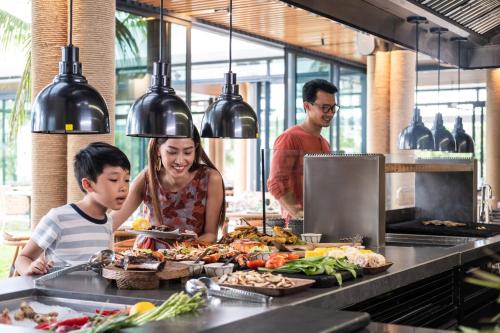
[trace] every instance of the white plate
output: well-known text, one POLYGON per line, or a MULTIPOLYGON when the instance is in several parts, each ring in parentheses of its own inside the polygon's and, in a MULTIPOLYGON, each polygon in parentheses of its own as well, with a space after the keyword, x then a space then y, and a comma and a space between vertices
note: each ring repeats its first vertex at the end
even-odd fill
POLYGON ((188 237, 190 236, 196 238, 196 234, 186 233, 180 233, 179 229, 176 229, 168 232, 155 230, 135 230, 131 229, 125 231, 132 233, 146 236, 151 238, 164 239, 177 239, 181 237, 181 236, 188 237))

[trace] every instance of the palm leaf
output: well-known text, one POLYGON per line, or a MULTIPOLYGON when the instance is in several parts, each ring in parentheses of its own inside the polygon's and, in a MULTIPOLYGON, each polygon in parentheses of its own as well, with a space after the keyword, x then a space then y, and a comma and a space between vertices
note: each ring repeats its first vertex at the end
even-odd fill
MULTIPOLYGON (((20 128, 26 121, 26 106, 30 104, 31 100, 31 37, 30 24, 25 22, 14 16, 4 11, 0 10, 0 40, 1 46, 5 49, 16 44, 19 45, 25 45, 26 55, 26 61, 20 83, 17 90, 9 121, 11 130, 9 140, 14 143, 20 128)), ((137 59, 139 58, 139 49, 135 40, 134 34, 129 30, 128 26, 134 27, 140 29, 145 29, 145 22, 133 16, 127 15, 122 23, 119 19, 115 19, 116 25, 116 40, 118 45, 124 54, 128 54, 137 59)))
POLYGON ((9 47, 15 45, 22 46, 30 36, 30 24, 7 12, 0 9, 0 45, 3 51, 9 47))

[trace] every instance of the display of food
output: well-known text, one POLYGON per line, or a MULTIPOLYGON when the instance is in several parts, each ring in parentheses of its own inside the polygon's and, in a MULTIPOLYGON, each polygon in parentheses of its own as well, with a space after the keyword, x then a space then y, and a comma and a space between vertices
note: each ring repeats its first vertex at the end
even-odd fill
POLYGON ((326 275, 335 276, 336 279, 339 285, 342 285, 342 278, 341 271, 347 271, 356 279, 358 266, 352 263, 348 262, 347 258, 344 257, 340 258, 335 258, 326 256, 328 257, 315 257, 293 260, 285 263, 280 266, 273 268, 267 266, 264 268, 259 268, 259 270, 281 273, 302 273, 309 276, 318 275, 326 275))
POLYGON ((433 225, 440 226, 442 225, 448 227, 465 227, 467 226, 465 223, 452 221, 448 220, 429 220, 427 221, 422 221, 422 224, 427 225, 433 225))
MULTIPOLYGON (((363 268, 373 268, 380 267, 386 265, 386 260, 384 256, 367 249, 360 249, 356 247, 348 246, 337 248, 325 248, 318 251, 321 251, 327 256, 335 258, 346 258, 351 263, 363 268)), ((306 257, 311 256, 311 253, 306 253, 306 257)), ((319 250, 317 249, 312 252, 319 250)))
POLYGON ((100 310, 96 309, 94 313, 82 313, 66 307, 53 306, 35 302, 39 306, 49 309, 59 309, 66 313, 62 320, 57 319, 58 315, 55 311, 47 314, 38 313, 27 303, 23 302, 15 313, 14 319, 9 313, 9 309, 4 309, 0 316, 0 324, 20 326, 25 326, 24 322, 29 319, 33 321, 32 327, 36 329, 60 333, 75 331, 82 333, 107 333, 116 332, 131 327, 138 327, 150 322, 174 317, 186 313, 195 311, 203 305, 204 301, 200 293, 191 297, 183 292, 172 295, 163 303, 158 306, 152 303, 144 301, 138 302, 129 309, 127 308, 112 310, 100 310), (47 318, 47 320, 41 320, 42 317, 47 318))
POLYGON ((295 285, 293 281, 289 278, 284 277, 280 274, 275 275, 270 273, 264 273, 262 274, 255 271, 239 271, 228 274, 225 274, 216 279, 217 282, 221 284, 226 284, 248 286, 260 287, 273 288, 290 288, 295 285))
POLYGON ((115 258, 114 265, 125 270, 141 270, 160 271, 163 267, 165 263, 165 256, 159 251, 153 251, 146 249, 128 249, 119 253, 116 253, 115 258))
POLYGON ((270 236, 259 232, 257 228, 253 226, 240 226, 236 227, 234 231, 229 233, 223 237, 220 241, 220 243, 228 244, 233 242, 239 239, 244 239, 261 242, 267 245, 273 245, 274 242, 277 242, 285 244, 297 244, 299 241, 299 237, 291 232, 282 228, 283 227, 275 226, 272 228, 274 236, 270 236))
POLYGON ((210 245, 206 243, 195 241, 191 242, 183 242, 174 244, 171 248, 167 249, 159 250, 164 256, 168 260, 178 261, 195 260, 199 258, 206 263, 212 263, 221 260, 225 260, 238 254, 238 252, 230 246, 225 244, 214 244, 210 245))

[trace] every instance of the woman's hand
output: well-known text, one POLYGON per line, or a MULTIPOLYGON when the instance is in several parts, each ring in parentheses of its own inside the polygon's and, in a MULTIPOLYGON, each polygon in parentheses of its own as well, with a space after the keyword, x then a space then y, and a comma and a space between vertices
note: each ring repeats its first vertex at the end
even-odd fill
POLYGON ((54 264, 52 260, 48 261, 45 258, 41 257, 36 260, 32 262, 29 266, 27 273, 27 275, 39 275, 46 274, 50 268, 52 268, 54 264))

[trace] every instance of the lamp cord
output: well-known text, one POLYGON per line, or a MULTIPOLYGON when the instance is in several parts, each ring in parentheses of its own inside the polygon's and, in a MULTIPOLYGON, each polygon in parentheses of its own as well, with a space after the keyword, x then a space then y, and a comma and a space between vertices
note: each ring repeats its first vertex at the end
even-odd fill
POLYGON ((163 59, 163 0, 160 0, 160 16, 159 39, 160 37, 159 44, 159 62, 161 63, 163 59))
POLYGON ((73 12, 73 0, 70 0, 69 11, 69 39, 68 37, 69 42, 69 46, 72 46, 72 30, 73 12))
POLYGON ((229 5, 230 24, 229 35, 229 71, 231 74, 232 66, 232 0, 230 0, 229 5))
POLYGON ((417 20, 416 25, 416 63, 415 68, 416 74, 416 78, 415 97, 415 107, 418 103, 418 59, 419 41, 419 23, 417 20))
POLYGON ((440 52, 441 40, 441 33, 439 30, 438 35, 438 111, 439 113, 440 105, 440 58, 441 50, 440 52))

